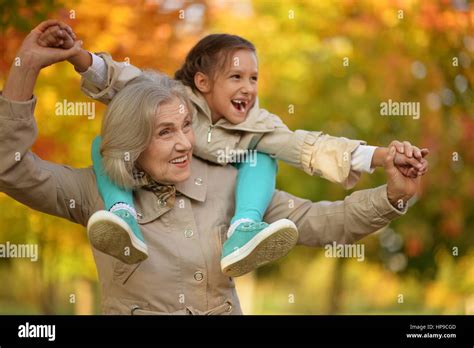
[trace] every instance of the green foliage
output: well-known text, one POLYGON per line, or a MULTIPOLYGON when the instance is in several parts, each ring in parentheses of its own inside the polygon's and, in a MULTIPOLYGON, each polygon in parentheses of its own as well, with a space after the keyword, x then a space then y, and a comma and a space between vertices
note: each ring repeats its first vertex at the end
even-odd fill
POLYGON ((61 2, 54 0, 0 0, 0 6, 1 10, 0 17, 0 33, 4 33, 8 29, 12 28, 21 32, 27 33, 40 22, 49 18, 49 16, 53 11, 58 10, 61 6, 61 2))

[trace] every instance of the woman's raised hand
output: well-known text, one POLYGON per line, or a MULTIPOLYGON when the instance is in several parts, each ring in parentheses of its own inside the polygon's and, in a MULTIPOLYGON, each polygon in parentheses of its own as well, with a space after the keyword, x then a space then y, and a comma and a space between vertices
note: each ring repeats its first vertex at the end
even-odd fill
POLYGON ((56 20, 48 20, 41 23, 28 34, 24 40, 15 58, 10 70, 3 89, 2 96, 12 101, 26 101, 31 99, 38 74, 41 69, 52 64, 77 56, 82 51, 81 47, 82 41, 74 41, 73 46, 68 49, 47 47, 43 47, 39 42, 40 36, 50 27, 56 25, 62 28, 65 24, 56 20))
MULTIPOLYGON (((76 36, 72 29, 66 24, 60 22, 57 24, 52 24, 44 30, 38 38, 38 43, 44 47, 63 49, 67 50, 73 47, 77 41, 76 36)), ((80 48, 77 52, 67 58, 67 59, 74 67, 79 72, 84 72, 92 65, 92 57, 90 53, 84 49, 80 48)))
MULTIPOLYGON (((24 40, 18 52, 17 56, 19 60, 18 64, 31 68, 39 70, 45 67, 58 62, 63 61, 77 54, 81 50, 82 41, 73 41, 72 46, 67 49, 51 47, 44 47, 44 42, 40 40, 40 37, 47 32, 48 28, 54 27, 56 26, 67 32, 69 34, 68 26, 57 20, 46 20, 33 29, 24 40)), ((74 35, 71 30, 72 35, 74 35)))

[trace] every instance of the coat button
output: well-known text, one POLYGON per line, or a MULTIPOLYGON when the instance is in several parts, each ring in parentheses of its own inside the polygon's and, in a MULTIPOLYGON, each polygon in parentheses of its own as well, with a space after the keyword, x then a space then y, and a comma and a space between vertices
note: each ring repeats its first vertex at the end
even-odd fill
POLYGON ((203 180, 203 179, 199 177, 195 179, 195 184, 200 186, 201 184, 202 186, 203 180))
POLYGON ((136 305, 132 305, 131 308, 131 315, 135 315, 134 314, 135 311, 140 309, 140 306, 136 305))
POLYGON ((165 207, 167 203, 167 202, 161 199, 158 199, 158 205, 161 207, 165 207))
POLYGON ((225 311, 230 313, 231 312, 233 308, 231 303, 230 302, 226 302, 226 306, 225 311))
POLYGON ((193 235, 193 230, 189 229, 186 229, 184 232, 186 238, 191 238, 193 235))
POLYGON ((204 277, 203 273, 199 271, 197 272, 195 272, 194 277, 195 280, 198 281, 202 281, 204 277))
POLYGON ((137 213, 137 219, 140 220, 144 217, 143 216, 141 213, 137 213))

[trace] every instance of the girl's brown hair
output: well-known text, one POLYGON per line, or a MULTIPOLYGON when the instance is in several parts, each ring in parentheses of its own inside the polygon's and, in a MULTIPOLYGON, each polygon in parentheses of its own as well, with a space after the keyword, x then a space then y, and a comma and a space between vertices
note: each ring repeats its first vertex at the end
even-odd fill
POLYGON ((175 74, 175 79, 190 87, 195 91, 198 90, 194 82, 195 73, 200 72, 210 77, 213 79, 216 72, 222 71, 227 65, 229 57, 236 51, 240 49, 246 49, 256 53, 255 46, 249 41, 239 36, 227 34, 211 34, 200 40, 191 50, 188 54, 183 65, 175 74))

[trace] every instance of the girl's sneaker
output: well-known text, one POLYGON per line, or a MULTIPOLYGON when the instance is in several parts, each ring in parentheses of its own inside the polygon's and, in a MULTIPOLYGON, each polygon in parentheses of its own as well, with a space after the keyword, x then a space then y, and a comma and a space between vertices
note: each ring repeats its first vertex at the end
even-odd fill
POLYGON ((101 210, 96 212, 90 217, 87 227, 89 238, 93 246, 98 250, 116 258, 125 263, 132 264, 145 260, 148 256, 147 246, 135 217, 129 209, 119 208, 112 211, 101 210))
POLYGON ((230 226, 228 234, 228 240, 223 244, 221 262, 221 268, 223 273, 229 276, 234 277, 243 275, 263 265, 276 260, 286 255, 296 244, 298 237, 298 231, 294 223, 287 219, 282 219, 270 224, 263 222, 257 222, 247 219, 239 219, 230 226))

